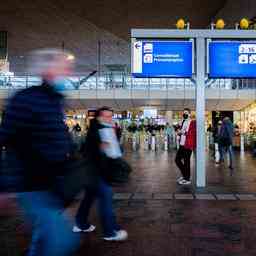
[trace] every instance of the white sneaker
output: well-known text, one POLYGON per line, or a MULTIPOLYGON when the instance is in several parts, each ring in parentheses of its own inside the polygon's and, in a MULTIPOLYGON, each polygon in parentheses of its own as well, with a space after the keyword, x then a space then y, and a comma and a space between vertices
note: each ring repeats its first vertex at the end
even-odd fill
POLYGON ((178 183, 183 180, 184 180, 184 177, 179 177, 177 180, 178 183))
POLYGON ((106 241, 124 241, 128 239, 128 233, 124 230, 119 230, 121 231, 116 231, 116 234, 114 236, 110 237, 104 237, 103 239, 106 241))
POLYGON ((191 185, 191 181, 188 181, 184 179, 180 181, 177 183, 180 185, 191 185))
POLYGON ((79 227, 75 226, 74 226, 72 231, 75 233, 80 233, 81 232, 88 233, 92 232, 97 228, 95 226, 91 225, 90 226, 88 229, 80 229, 79 227))

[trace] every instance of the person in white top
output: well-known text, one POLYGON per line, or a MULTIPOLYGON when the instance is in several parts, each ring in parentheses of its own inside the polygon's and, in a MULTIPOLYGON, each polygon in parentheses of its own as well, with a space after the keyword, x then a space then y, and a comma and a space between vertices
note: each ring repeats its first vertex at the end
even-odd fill
POLYGON ((188 132, 191 121, 190 116, 186 113, 184 113, 183 115, 184 121, 183 119, 182 126, 180 132, 180 146, 184 146, 186 141, 186 136, 188 132))
POLYGON ((122 153, 120 147, 120 145, 117 138, 116 133, 114 129, 115 129, 111 123, 103 123, 105 122, 101 123, 106 127, 101 129, 100 129, 99 133, 101 138, 102 144, 103 142, 106 146, 102 150, 109 158, 116 159, 122 157, 122 153))
POLYGON ((113 125, 112 117, 113 113, 111 109, 107 107, 99 108, 96 113, 95 119, 91 121, 84 147, 84 154, 87 160, 87 172, 92 174, 91 178, 95 183, 85 187, 85 196, 82 201, 76 215, 75 224, 73 228, 73 232, 78 233, 82 232, 84 233, 93 232, 96 227, 88 222, 90 211, 95 201, 98 200, 98 210, 101 221, 103 233, 103 239, 106 241, 123 241, 128 239, 128 233, 120 227, 117 223, 112 199, 113 193, 111 185, 106 181, 102 172, 105 167, 103 168, 105 156, 112 159, 116 159, 122 156, 120 148, 113 125))

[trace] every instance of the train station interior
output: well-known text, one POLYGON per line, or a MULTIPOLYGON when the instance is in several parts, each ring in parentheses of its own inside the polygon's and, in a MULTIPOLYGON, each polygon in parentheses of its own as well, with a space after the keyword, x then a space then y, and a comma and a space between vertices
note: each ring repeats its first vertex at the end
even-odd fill
MULTIPOLYGON (((113 186, 113 206, 119 221, 129 234, 128 240, 123 243, 108 243, 103 241, 96 206, 92 209, 91 220, 98 228, 93 234, 82 233, 79 250, 74 255, 172 256, 251 256, 256 255, 256 210, 256 8, 256 2, 252 0, 209 0, 201 1, 175 0, 100 1, 28 0, 24 1, 10 0, 0 6, 0 119, 3 124, 6 109, 17 92, 39 86, 45 81, 28 69, 31 52, 40 49, 57 49, 68 54, 67 59, 74 64, 72 73, 65 78, 63 94, 65 98, 63 120, 77 152, 84 150, 88 133, 99 108, 108 107, 113 113, 112 119, 124 160, 128 163, 132 170, 127 182, 113 186), (190 120, 195 122, 195 146, 191 152, 191 176, 187 183, 180 183, 177 179, 181 175, 177 162, 177 153, 182 145, 182 128, 185 121, 184 112, 188 111, 190 120), (232 155, 222 151, 218 137, 227 118, 232 125, 232 155)), ((32 227, 26 223, 24 210, 19 207, 20 192, 13 189, 17 171, 13 159, 8 157, 8 146, 1 145, 0 182, 0 255, 21 256, 35 256, 28 253, 31 240, 32 227)), ((74 202, 63 211, 74 222, 76 212, 83 197, 87 195, 86 189, 74 197, 74 202)), ((185 137, 190 129, 186 128, 185 137)))

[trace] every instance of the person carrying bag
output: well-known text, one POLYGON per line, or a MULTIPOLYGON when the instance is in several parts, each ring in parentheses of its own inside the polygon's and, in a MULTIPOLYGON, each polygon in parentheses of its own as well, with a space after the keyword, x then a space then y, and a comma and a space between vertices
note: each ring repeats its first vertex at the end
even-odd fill
POLYGON ((95 118, 91 121, 86 140, 82 148, 83 155, 87 162, 87 174, 90 173, 90 185, 85 186, 85 196, 81 203, 76 216, 76 224, 73 228, 73 232, 91 232, 95 230, 95 226, 90 224, 88 221, 90 210, 95 201, 98 200, 98 208, 103 230, 103 239, 106 241, 123 241, 127 239, 128 235, 126 231, 121 229, 121 228, 117 223, 113 207, 112 200, 113 193, 112 188, 113 183, 127 182, 131 169, 123 159, 121 151, 112 123, 112 110, 106 107, 104 107, 97 110, 95 118))

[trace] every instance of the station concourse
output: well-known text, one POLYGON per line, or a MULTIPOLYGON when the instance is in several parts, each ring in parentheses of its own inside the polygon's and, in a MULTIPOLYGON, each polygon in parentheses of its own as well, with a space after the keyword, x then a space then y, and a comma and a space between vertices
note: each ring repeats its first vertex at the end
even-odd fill
MULTIPOLYGON (((11 0, 0 7, 0 121, 5 120, 6 105, 18 91, 29 90, 41 85, 43 75, 35 74, 29 66, 31 54, 42 48, 65 54, 65 61, 74 63, 72 73, 54 80, 53 85, 61 83, 61 93, 65 98, 62 124, 71 139, 76 156, 81 157, 91 123, 100 107, 107 107, 113 111, 113 125, 107 125, 101 120, 103 126, 116 132, 116 143, 132 170, 128 180, 113 187, 113 206, 119 225, 130 234, 128 240, 121 243, 103 241, 100 221, 97 217, 97 208, 93 206, 90 220, 96 232, 81 232, 80 245, 75 255, 112 256, 116 255, 131 256, 175 256, 256 256, 256 69, 256 2, 252 0, 161 1, 130 1, 126 3, 119 1, 79 1, 68 2, 64 0, 27 1, 23 3, 11 0), (177 153, 180 147, 185 147, 191 121, 196 121, 196 145, 191 155, 191 177, 187 184, 176 182, 182 173, 177 166, 177 153), (185 110, 189 112, 189 122, 183 115, 185 110), (230 127, 224 126, 227 119, 230 127), (225 144, 228 132, 229 142, 225 144)), ((15 185, 22 182, 22 173, 17 164, 17 157, 7 145, 1 145, 0 180, 0 255, 27 256, 35 239, 32 226, 26 220, 26 211, 19 205, 23 187, 15 185)), ((82 199, 88 192, 88 188, 76 195, 69 207, 63 209, 71 224, 75 226, 75 216, 82 199)), ((39 113, 33 121, 40 120, 45 109, 36 110, 36 106, 31 112, 39 113)), ((20 110, 16 109, 12 115, 18 115, 20 110)), ((114 236, 119 230, 113 230, 114 236)), ((102 152, 108 152, 102 147, 102 152)), ((59 239, 63 238, 60 232, 59 239)))

